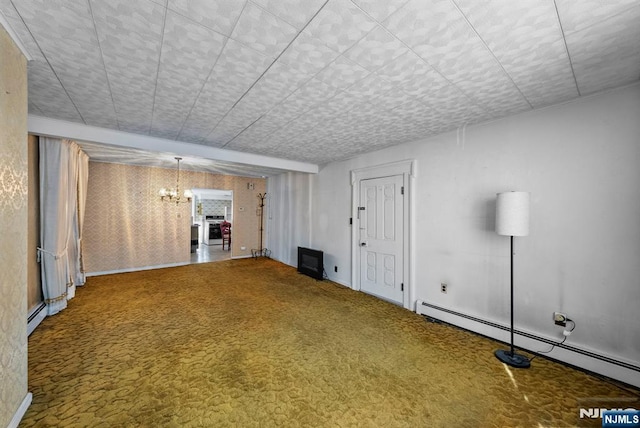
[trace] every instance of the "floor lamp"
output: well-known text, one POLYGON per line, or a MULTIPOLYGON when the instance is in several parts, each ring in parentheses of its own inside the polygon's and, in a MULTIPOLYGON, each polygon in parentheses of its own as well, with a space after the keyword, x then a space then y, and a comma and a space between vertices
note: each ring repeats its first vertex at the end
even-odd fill
POLYGON ((510 350, 498 350, 494 353, 498 359, 504 363, 517 368, 526 368, 530 367, 530 361, 527 357, 514 353, 514 273, 513 264, 514 250, 513 248, 514 236, 527 236, 529 233, 529 206, 530 196, 528 192, 520 192, 512 191, 497 194, 496 211, 496 231, 499 235, 510 236, 510 307, 511 311, 510 328, 511 339, 510 344, 510 350))

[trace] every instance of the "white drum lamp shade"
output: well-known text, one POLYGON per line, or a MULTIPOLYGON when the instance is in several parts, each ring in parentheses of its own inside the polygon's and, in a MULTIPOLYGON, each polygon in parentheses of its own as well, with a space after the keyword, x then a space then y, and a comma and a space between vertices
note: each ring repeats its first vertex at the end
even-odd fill
POLYGON ((530 196, 529 192, 511 191, 497 194, 496 211, 496 233, 500 235, 511 236, 527 236, 529 233, 529 216, 530 196))

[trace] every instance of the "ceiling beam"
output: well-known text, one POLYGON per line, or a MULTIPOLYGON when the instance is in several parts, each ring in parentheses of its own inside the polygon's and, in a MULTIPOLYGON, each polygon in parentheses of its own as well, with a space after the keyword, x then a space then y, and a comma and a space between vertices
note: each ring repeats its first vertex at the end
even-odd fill
POLYGON ((274 168, 289 171, 318 174, 319 166, 314 164, 248 153, 222 149, 199 144, 190 143, 131 133, 38 116, 30 114, 28 118, 28 131, 33 134, 52 137, 69 139, 137 149, 147 151, 161 153, 174 153, 178 155, 199 157, 207 159, 260 167, 274 168))

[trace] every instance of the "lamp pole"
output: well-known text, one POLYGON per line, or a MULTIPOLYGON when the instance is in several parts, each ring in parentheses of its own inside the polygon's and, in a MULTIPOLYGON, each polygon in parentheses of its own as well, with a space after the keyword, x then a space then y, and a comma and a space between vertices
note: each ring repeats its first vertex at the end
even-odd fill
POLYGON ((499 350, 495 351, 495 356, 504 363, 517 368, 526 368, 530 367, 530 360, 523 355, 515 353, 514 346, 514 236, 527 236, 529 232, 529 193, 525 192, 506 192, 497 194, 496 221, 496 231, 499 235, 510 236, 510 350, 499 350))
POLYGON ((513 263, 514 257, 514 251, 513 247, 514 237, 510 235, 510 310, 511 314, 510 319, 510 342, 511 344, 510 349, 510 353, 513 358, 514 355, 514 299, 514 274, 513 276, 514 267, 513 263))

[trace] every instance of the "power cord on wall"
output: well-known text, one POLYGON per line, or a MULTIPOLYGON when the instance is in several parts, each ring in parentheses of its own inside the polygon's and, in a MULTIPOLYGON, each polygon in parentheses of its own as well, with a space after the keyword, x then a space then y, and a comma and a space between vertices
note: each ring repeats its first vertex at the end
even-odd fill
MULTIPOLYGON (((552 345, 550 349, 546 351, 540 351, 535 354, 547 354, 553 351, 555 347, 563 344, 574 330, 576 326, 576 323, 572 320, 568 318, 567 318, 566 322, 571 324, 572 325, 570 329, 565 329, 563 332, 564 337, 561 341, 556 343, 552 345)), ((535 355, 529 359, 529 362, 533 361, 538 355, 535 355)))

